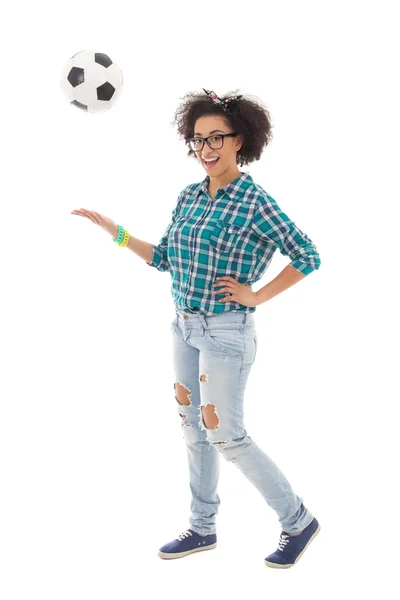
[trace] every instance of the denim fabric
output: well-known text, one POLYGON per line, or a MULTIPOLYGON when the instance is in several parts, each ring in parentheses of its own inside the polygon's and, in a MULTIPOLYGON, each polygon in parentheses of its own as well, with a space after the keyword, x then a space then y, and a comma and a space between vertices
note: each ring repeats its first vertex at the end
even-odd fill
POLYGON ((257 335, 253 314, 232 311, 210 316, 183 312, 175 305, 176 317, 171 325, 173 340, 173 359, 175 375, 175 395, 186 445, 189 468, 191 497, 190 528, 200 534, 216 533, 216 517, 220 503, 217 488, 220 465, 220 453, 227 460, 235 464, 244 475, 260 492, 270 507, 275 510, 284 531, 294 533, 303 530, 315 518, 303 504, 303 499, 296 495, 285 477, 271 458, 266 455, 248 434, 244 426, 243 403, 246 383, 257 352, 257 335), (213 403, 219 422, 215 429, 205 427, 201 406, 213 403), (190 405, 185 406, 177 401, 176 382, 187 388, 190 405))

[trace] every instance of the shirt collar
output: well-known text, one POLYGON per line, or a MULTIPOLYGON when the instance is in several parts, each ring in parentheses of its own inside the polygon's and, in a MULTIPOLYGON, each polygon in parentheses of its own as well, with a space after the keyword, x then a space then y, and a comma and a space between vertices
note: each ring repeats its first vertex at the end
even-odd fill
MULTIPOLYGON (((236 201, 240 200, 248 189, 250 187, 254 185, 253 180, 250 174, 245 172, 241 172, 241 176, 237 178, 222 188, 219 188, 219 191, 223 190, 222 191, 229 196, 231 200, 236 201)), ((197 195, 200 195, 202 193, 207 194, 208 190, 209 176, 206 176, 204 180, 200 183, 197 191, 197 195)))

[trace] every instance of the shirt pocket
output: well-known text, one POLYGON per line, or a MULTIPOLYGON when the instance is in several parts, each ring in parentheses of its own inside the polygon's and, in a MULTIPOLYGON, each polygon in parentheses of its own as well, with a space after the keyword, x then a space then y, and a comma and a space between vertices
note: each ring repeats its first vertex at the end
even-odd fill
POLYGON ((210 245, 217 251, 222 254, 227 255, 236 247, 240 237, 246 230, 246 228, 238 225, 227 223, 220 219, 218 219, 210 235, 210 245))

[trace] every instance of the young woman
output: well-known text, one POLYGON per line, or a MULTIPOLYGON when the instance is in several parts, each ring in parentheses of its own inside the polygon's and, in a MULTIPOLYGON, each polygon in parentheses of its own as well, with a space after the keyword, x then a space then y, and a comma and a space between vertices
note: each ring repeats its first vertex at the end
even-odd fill
POLYGON ((235 464, 277 513, 282 529, 277 549, 264 560, 267 567, 288 568, 294 565, 320 530, 320 525, 292 488, 284 475, 248 434, 244 427, 243 405, 245 387, 257 352, 257 337, 253 313, 258 306, 302 279, 320 266, 320 257, 314 244, 279 207, 275 200, 245 172, 237 168, 260 158, 262 151, 272 137, 270 115, 262 103, 240 95, 221 98, 204 89, 204 93, 187 93, 175 114, 174 123, 188 148, 188 154, 195 157, 206 172, 206 177, 199 183, 188 185, 180 194, 166 230, 157 246, 132 238, 125 229, 96 212, 83 209, 72 212, 90 219, 110 233, 119 245, 128 247, 145 260, 148 265, 170 273, 176 317, 172 325, 176 400, 186 444, 190 475, 191 509, 188 528, 174 540, 161 547, 158 554, 163 559, 177 558, 216 547, 216 518, 220 502, 217 491, 220 455, 235 464), (275 279, 255 293, 250 286, 264 275, 276 249, 290 258, 290 262, 275 279))

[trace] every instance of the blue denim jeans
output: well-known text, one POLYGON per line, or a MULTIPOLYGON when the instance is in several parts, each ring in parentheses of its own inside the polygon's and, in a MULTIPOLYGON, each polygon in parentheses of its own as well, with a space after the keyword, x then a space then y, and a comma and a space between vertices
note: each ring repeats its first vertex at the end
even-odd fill
POLYGON ((286 478, 273 461, 259 447, 248 434, 244 426, 243 414, 244 394, 247 380, 257 352, 257 336, 253 314, 233 311, 207 317, 195 313, 183 312, 175 305, 176 317, 171 325, 173 337, 173 361, 175 373, 174 390, 187 450, 190 478, 191 501, 190 528, 200 534, 216 533, 216 518, 220 502, 217 490, 221 454, 227 461, 231 461, 260 492, 270 507, 275 510, 284 531, 294 533, 301 531, 313 520, 313 516, 303 504, 303 499, 295 494, 286 478), (215 412, 213 428, 208 427, 201 407, 212 403, 215 412), (179 402, 177 394, 177 383, 184 387, 179 388, 179 402), (189 404, 182 404, 183 395, 189 404))

